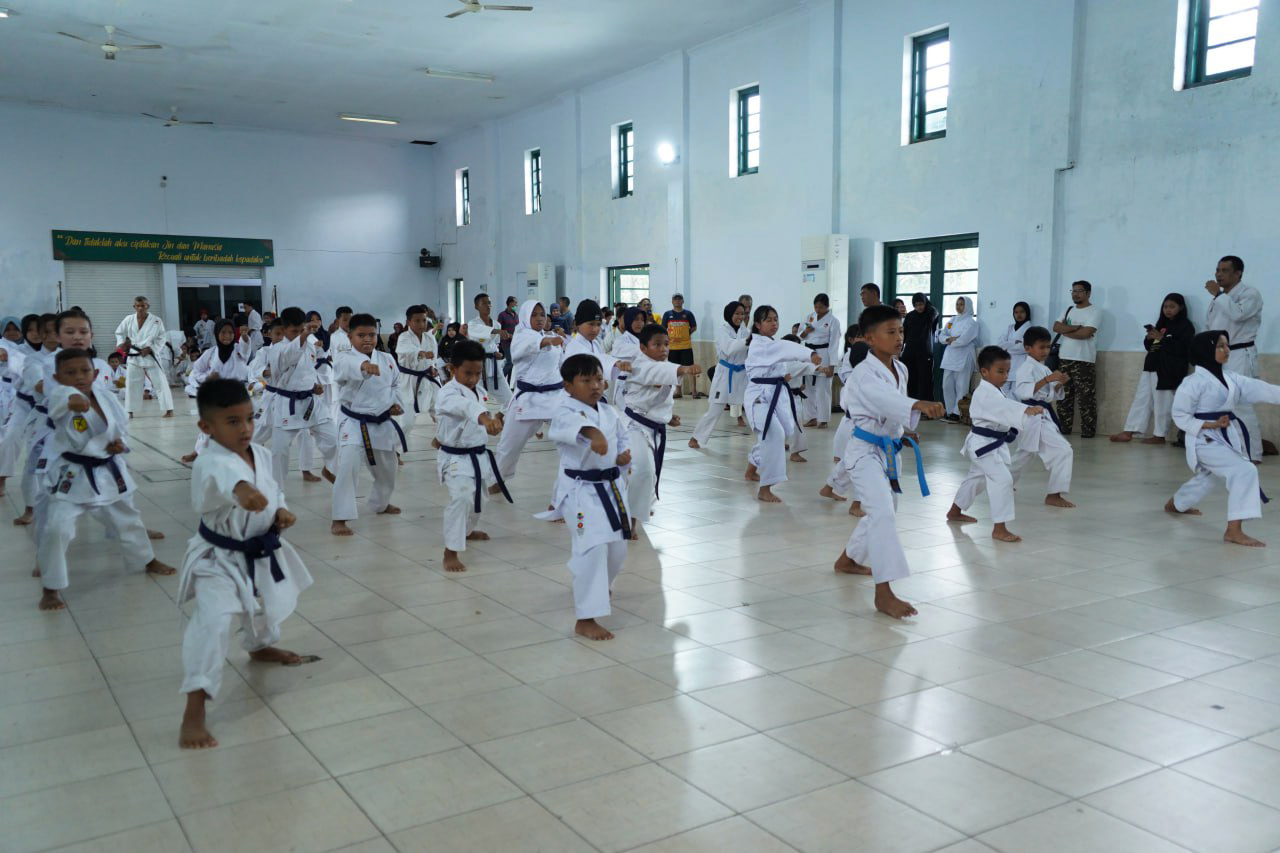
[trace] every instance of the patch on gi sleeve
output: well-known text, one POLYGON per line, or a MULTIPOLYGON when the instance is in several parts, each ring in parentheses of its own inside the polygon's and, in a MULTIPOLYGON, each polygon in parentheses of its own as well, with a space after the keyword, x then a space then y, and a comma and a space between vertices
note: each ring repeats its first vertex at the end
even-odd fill
POLYGON ((73 428, 78 432, 84 432, 88 430, 89 426, 86 418, 78 415, 73 418, 72 423, 73 428))

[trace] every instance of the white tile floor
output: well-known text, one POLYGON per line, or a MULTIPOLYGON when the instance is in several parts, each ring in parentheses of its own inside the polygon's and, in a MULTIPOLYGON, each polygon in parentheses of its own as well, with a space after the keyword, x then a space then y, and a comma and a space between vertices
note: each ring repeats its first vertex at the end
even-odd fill
MULTIPOLYGON (((440 569, 440 499, 431 451, 411 452, 396 494, 403 516, 360 519, 351 541, 328 535, 328 486, 292 480, 287 489, 301 522, 290 534, 317 580, 286 627, 285 646, 324 657, 305 668, 261 668, 236 651, 211 722, 222 746, 199 754, 177 748, 181 636, 172 580, 122 574, 115 547, 90 523, 74 548, 67 612, 39 614, 28 534, 0 526, 6 572, 0 580, 0 848, 6 851, 74 850, 651 851, 1021 851, 1274 850, 1280 847, 1280 530, 1275 510, 1248 530, 1275 544, 1259 551, 1220 544, 1225 497, 1217 494, 1202 519, 1172 519, 1159 508, 1186 472, 1180 451, 1077 440, 1075 511, 1051 511, 1038 503, 1044 472, 1031 473, 1020 491, 1019 545, 994 544, 986 524, 952 528, 942 518, 965 467, 957 454, 962 428, 925 425, 932 498, 922 499, 908 484, 899 523, 916 574, 897 589, 920 605, 920 617, 899 624, 871 612, 867 580, 834 575, 829 567, 853 525, 844 508, 818 499, 832 433, 813 431, 809 465, 793 465, 783 507, 758 505, 740 475, 749 438, 726 428, 704 454, 685 449, 688 429, 674 430, 650 538, 632 549, 617 588, 610 644, 573 638, 564 528, 529 517, 544 506, 556 455, 545 441, 532 444, 511 487, 518 506, 490 504, 482 524, 495 538, 467 552, 468 574, 447 578, 440 569)), ((135 422, 133 465, 147 522, 169 534, 158 554, 178 565, 193 526, 185 469, 175 462, 194 434, 188 418, 163 421, 149 413, 135 422)), ((700 415, 701 402, 679 404, 686 423, 700 415)))

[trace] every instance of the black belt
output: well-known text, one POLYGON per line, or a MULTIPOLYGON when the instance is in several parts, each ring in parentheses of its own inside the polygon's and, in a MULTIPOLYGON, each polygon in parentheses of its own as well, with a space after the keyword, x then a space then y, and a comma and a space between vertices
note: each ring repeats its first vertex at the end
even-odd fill
POLYGON ((260 559, 270 559, 270 574, 273 581, 279 583, 285 580, 285 576, 279 564, 275 553, 282 545, 278 530, 274 525, 266 533, 243 540, 236 539, 214 532, 202 521, 199 527, 199 533, 210 545, 244 554, 248 577, 253 588, 253 595, 257 595, 255 562, 260 559))
POLYGON ((407 453, 407 441, 404 433, 398 422, 394 420, 389 409, 378 415, 356 412, 342 405, 339 410, 345 415, 360 422, 361 435, 368 463, 371 467, 376 464, 368 428, 368 424, 381 424, 390 421, 399 437, 403 449, 407 453))
POLYGON ((13 380, 12 377, 4 376, 0 381, 2 381, 6 384, 12 384, 13 380))
POLYGON ((1014 428, 1004 431, 980 427, 975 425, 970 427, 972 433, 981 437, 993 439, 991 443, 983 446, 976 451, 976 456, 981 457, 997 449, 1004 444, 1012 443, 1018 437, 1018 430, 1014 428))
MULTIPOLYGON (((761 434, 761 440, 765 440, 783 388, 789 388, 788 380, 784 377, 768 377, 764 378, 751 378, 753 384, 773 385, 775 389, 768 408, 765 425, 761 434)), ((788 393, 793 419, 796 423, 797 430, 802 431, 799 422, 794 397, 788 393)))
POLYGON ((421 370, 414 370, 406 367, 397 362, 397 366, 400 371, 416 378, 413 388, 413 406, 415 414, 421 414, 419 398, 420 388, 424 380, 430 381, 438 387, 441 387, 437 379, 433 376, 434 368, 428 368, 421 370))
POLYGON ((64 459, 75 464, 82 465, 87 471, 90 484, 95 494, 101 494, 96 481, 96 469, 105 466, 109 468, 114 478, 118 493, 123 494, 126 489, 126 484, 121 471, 113 457, 99 457, 82 455, 68 451, 61 454, 64 459))
POLYGON ((323 366, 328 366, 332 367, 333 363, 332 357, 326 357, 316 358, 314 366, 317 370, 323 366))
POLYGON ((1249 341, 1249 342, 1233 344, 1229 344, 1229 350, 1232 351, 1254 347, 1256 342, 1254 341, 1249 341))
POLYGON ((535 385, 518 379, 516 383, 517 389, 516 397, 525 392, 536 393, 547 393, 555 391, 562 390, 564 386, 563 381, 558 383, 542 385, 535 385))
POLYGON ((492 362, 492 389, 490 386, 490 376, 482 376, 486 390, 496 391, 499 386, 499 382, 501 355, 500 353, 486 353, 485 358, 492 362))
POLYGON ((310 418, 314 408, 314 389, 299 391, 289 390, 269 385, 264 385, 265 390, 276 394, 289 400, 289 413, 292 417, 296 412, 296 402, 302 400, 311 400, 303 415, 304 421, 310 418))
POLYGON ((628 512, 624 500, 616 482, 621 476, 621 470, 617 466, 603 469, 565 469, 564 474, 573 479, 593 484, 606 514, 612 530, 621 532, 624 539, 629 540, 632 534, 628 512))
POLYGON ((36 403, 32 405, 36 412, 43 414, 48 414, 48 409, 46 405, 36 403))
POLYGON ((1061 425, 1055 410, 1051 403, 1037 400, 1033 398, 1020 401, 1027 406, 1037 406, 1044 409, 1061 433, 1061 425))
POLYGON ((24 402, 28 405, 34 407, 36 403, 34 396, 20 391, 15 391, 16 398, 24 402))
MULTIPOLYGON (((801 388, 792 387, 788 384, 788 389, 793 399, 798 399, 807 400, 807 396, 801 388)), ((816 385, 816 377, 814 377, 815 383, 816 385)))
MULTIPOLYGON (((1214 412, 1197 412, 1192 416, 1203 421, 1215 421, 1224 416, 1237 423, 1240 427, 1244 444, 1244 451, 1246 458, 1251 459, 1251 439, 1247 426, 1233 411, 1216 411, 1214 412)), ((1230 447, 1232 446, 1228 433, 1224 430, 1221 432, 1224 442, 1230 447)), ((1260 487, 1260 495, 1263 503, 1268 503, 1269 499, 1260 487)))
POLYGON ((487 454, 491 469, 497 484, 500 488, 503 495, 510 504, 514 502, 499 471, 493 451, 483 445, 471 447, 454 447, 441 444, 439 448, 444 453, 460 456, 465 455, 471 458, 475 482, 474 508, 477 513, 481 512, 483 485, 483 478, 479 458, 483 454, 487 454))
POLYGON ((623 412, 634 421, 652 432, 655 438, 655 447, 653 451, 655 468, 655 498, 659 497, 658 490, 667 441, 667 433, 666 424, 648 418, 634 411, 631 407, 626 407, 623 412))

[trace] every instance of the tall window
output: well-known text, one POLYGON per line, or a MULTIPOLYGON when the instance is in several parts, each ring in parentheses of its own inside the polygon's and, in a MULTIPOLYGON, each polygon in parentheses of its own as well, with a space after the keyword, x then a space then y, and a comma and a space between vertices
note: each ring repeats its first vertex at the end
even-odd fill
POLYGON ((927 294, 933 306, 945 322, 955 315, 957 298, 964 295, 970 299, 977 314, 979 250, 977 233, 965 235, 888 243, 885 250, 886 290, 884 300, 887 304, 899 297, 905 300, 910 310, 913 293, 920 292, 927 294))
POLYGON ((612 163, 614 170, 614 198, 631 197, 634 193, 634 173, 635 151, 633 123, 627 122, 615 126, 613 132, 613 142, 612 163))
POLYGON ((761 113, 760 90, 758 84, 736 90, 736 176, 758 173, 759 168, 760 152, 760 131, 761 113))
POLYGON ((950 64, 949 29, 945 28, 924 35, 915 37, 912 42, 911 87, 911 117, 910 142, 915 142, 944 137, 946 133, 950 64))
POLYGON ((1250 75, 1254 61, 1259 4, 1258 0, 1188 0, 1189 18, 1187 22, 1185 86, 1195 86, 1250 75))
POLYGON ((464 313, 466 309, 464 278, 451 279, 448 297, 449 316, 452 320, 459 323, 464 322, 464 313))
POLYGON ((641 299, 649 297, 649 266, 646 264, 621 267, 612 267, 608 269, 609 299, 611 303, 624 302, 629 306, 635 306, 641 299))
POLYGON ((463 168, 456 171, 455 191, 456 209, 456 224, 460 227, 470 225, 471 219, 469 181, 469 169, 463 168))
POLYGON ((542 180, 541 151, 536 147, 525 152, 525 211, 528 216, 541 210, 542 180))

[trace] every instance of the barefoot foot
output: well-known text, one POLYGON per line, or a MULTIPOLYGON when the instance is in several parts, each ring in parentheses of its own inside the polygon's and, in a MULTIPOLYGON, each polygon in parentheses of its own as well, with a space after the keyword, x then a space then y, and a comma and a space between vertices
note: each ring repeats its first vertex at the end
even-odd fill
POLYGON ((1064 508, 1072 508, 1076 506, 1074 503, 1068 500, 1059 493, 1055 493, 1047 495, 1044 501, 1046 505, 1064 508))
POLYGON ((472 541, 486 541, 490 540, 490 536, 486 532, 475 530, 466 535, 466 539, 472 541))
POLYGON ((866 513, 862 506, 860 501, 853 501, 850 506, 848 512, 849 515, 859 518, 865 517, 866 513))
POLYGON ((589 639, 599 641, 614 639, 614 634, 607 630, 593 619, 586 619, 584 620, 577 620, 575 627, 575 633, 589 639))
POLYGON ((1115 434, 1110 437, 1110 441, 1116 443, 1123 443, 1130 442, 1133 437, 1133 433, 1128 431, 1122 431, 1122 432, 1115 434))
POLYGON ((744 416, 739 416, 737 419, 737 424, 742 427, 748 427, 747 423, 744 416))
POLYGON ((250 652, 250 659, 255 662, 274 663, 286 666, 296 666, 319 659, 312 656, 303 656, 291 651, 269 646, 265 648, 250 652))
POLYGON ((331 524, 331 534, 339 536, 352 536, 353 532, 349 527, 345 521, 333 521, 331 524))
POLYGON ((964 514, 957 505, 953 503, 947 514, 946 518, 949 522, 968 523, 977 521, 974 517, 964 514))
POLYGON ((33 520, 33 507, 27 506, 23 514, 13 520, 13 525, 18 526, 26 526, 31 524, 33 520))
POLYGON ((1170 498, 1166 503, 1163 510, 1174 515, 1180 514, 1193 515, 1197 516, 1202 515, 1201 511, 1193 507, 1186 510, 1178 510, 1176 507, 1172 498, 1170 498))
POLYGON ((789 459, 792 462, 796 462, 803 463, 808 461, 802 456, 800 452, 794 452, 790 454, 789 459))
POLYGON ((306 482, 311 483, 316 482, 320 482, 322 478, 309 471, 304 470, 302 473, 302 479, 306 482))
POLYGON ((919 614, 917 610, 907 602, 900 599, 893 593, 888 582, 876 584, 874 600, 876 610, 897 619, 901 619, 919 614))
POLYGON ((830 485, 824 485, 819 492, 819 496, 835 501, 844 501, 846 498, 834 492, 830 485))
POLYGON ((42 596, 39 603, 39 609, 42 611, 51 611, 64 610, 66 606, 64 601, 61 599, 58 591, 45 588, 42 591, 42 596))
POLYGON ((1242 526, 1242 521, 1229 521, 1223 538, 1225 542, 1251 547, 1265 547, 1265 543, 1244 533, 1242 526))
POLYGON ((688 443, 688 447, 692 449, 700 449, 701 447, 700 443, 698 442, 696 438, 691 438, 688 443))
POLYGON ((197 459, 198 455, 196 452, 193 452, 180 457, 180 461, 185 464, 191 464, 197 459))
POLYGON ((188 694, 188 698, 180 729, 179 744, 182 749, 206 749, 218 746, 218 742, 207 729, 205 718, 205 709, 206 695, 202 689, 188 694))
POLYGON ((162 576, 169 576, 174 575, 178 572, 174 567, 154 558, 144 566, 146 573, 162 576))
POLYGON ((376 514, 387 514, 396 515, 401 514, 402 510, 396 506, 389 504, 376 514))
POLYGON ((762 502, 773 503, 782 503, 781 499, 772 492, 770 486, 763 486, 758 490, 757 499, 762 502))
POLYGON ((165 535, 163 532, 154 530, 147 528, 147 535, 149 540, 161 540, 165 539, 165 535))
POLYGON ((322 469, 321 477, 330 483, 334 483, 336 479, 335 475, 326 468, 322 469))
POLYGON ((488 495, 497 495, 501 493, 501 487, 495 483, 488 487, 488 495))
POLYGON ((1007 526, 1002 523, 994 526, 991 534, 992 538, 998 541, 1009 542, 1018 542, 1022 541, 1022 537, 1008 530, 1007 526))
POLYGON ((41 571, 38 566, 31 571, 31 577, 41 577, 41 571))
POLYGON ((811 428, 817 426, 817 419, 811 419, 802 424, 806 428, 811 428))
POLYGON ((744 479, 751 481, 759 481, 759 476, 757 467, 754 465, 749 463, 744 474, 744 479))
POLYGON ((465 571, 465 566, 461 561, 456 551, 445 548, 443 558, 443 567, 446 572, 456 573, 465 571))
POLYGON ((175 416, 173 410, 168 410, 161 416, 164 418, 171 418, 175 416))
POLYGON ((1166 444, 1166 439, 1163 437, 1152 436, 1145 439, 1141 440, 1140 444, 1149 445, 1162 445, 1166 444))
POLYGON ((843 550, 834 564, 833 568, 836 573, 862 575, 871 575, 872 571, 870 567, 858 563, 848 556, 843 550))

